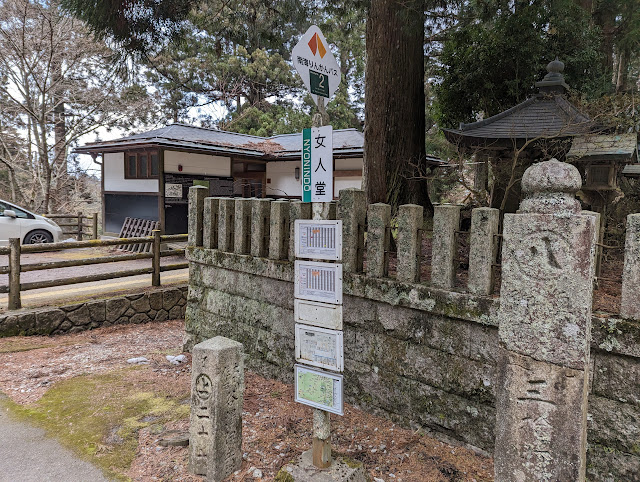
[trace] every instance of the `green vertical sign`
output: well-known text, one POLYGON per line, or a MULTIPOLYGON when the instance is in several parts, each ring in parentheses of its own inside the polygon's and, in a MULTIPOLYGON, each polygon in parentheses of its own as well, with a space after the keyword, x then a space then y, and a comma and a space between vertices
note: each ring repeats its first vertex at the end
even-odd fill
POLYGON ((311 202, 311 129, 304 129, 303 132, 302 161, 302 202, 311 202))

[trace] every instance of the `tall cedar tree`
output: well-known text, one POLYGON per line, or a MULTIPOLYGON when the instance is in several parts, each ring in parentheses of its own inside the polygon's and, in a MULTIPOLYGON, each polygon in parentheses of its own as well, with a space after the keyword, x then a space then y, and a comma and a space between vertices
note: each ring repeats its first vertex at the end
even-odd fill
POLYGON ((368 12, 366 34, 366 47, 367 53, 365 97, 365 188, 368 203, 387 202, 397 205, 409 202, 424 205, 427 211, 432 211, 425 180, 412 180, 408 165, 424 162, 425 148, 424 47, 424 6, 421 0, 372 0, 368 12))

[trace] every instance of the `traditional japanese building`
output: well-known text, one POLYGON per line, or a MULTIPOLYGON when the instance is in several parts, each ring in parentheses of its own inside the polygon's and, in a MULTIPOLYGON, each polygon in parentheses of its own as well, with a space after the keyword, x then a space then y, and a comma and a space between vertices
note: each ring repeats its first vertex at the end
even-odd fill
MULTIPOLYGON (((77 149, 77 153, 90 154, 101 163, 102 177, 103 233, 118 234, 126 217, 159 220, 166 233, 187 233, 187 195, 189 186, 197 184, 207 186, 211 196, 300 198, 301 192, 300 176, 302 133, 275 136, 267 138, 179 124, 174 124, 162 128, 114 140, 90 143, 77 149)), ((333 154, 334 160, 333 191, 336 198, 342 188, 362 186, 364 134, 354 129, 333 130, 333 154)))
MULTIPOLYGON (((573 143, 578 139, 577 145, 589 146, 593 136, 603 135, 606 131, 565 98, 568 87, 563 78, 564 63, 555 59, 547 65, 547 73, 542 81, 536 83, 538 93, 512 108, 486 119, 467 124, 460 124, 459 129, 443 129, 446 139, 467 155, 473 155, 476 163, 475 189, 492 191, 491 206, 501 208, 506 212, 514 212, 517 208, 520 196, 519 181, 524 171, 532 162, 554 158, 575 163, 581 171, 585 187, 597 175, 601 176, 603 163, 614 167, 605 174, 614 176, 611 181, 630 163, 637 163, 637 139, 625 138, 623 147, 621 137, 613 136, 608 144, 608 160, 595 162, 592 154, 581 152, 568 158, 573 143), (618 147, 626 151, 624 155, 614 153, 618 147), (493 179, 492 185, 488 184, 488 177, 493 179), (492 176, 487 176, 490 168, 492 176)), ((596 143, 603 144, 602 139, 596 139, 596 143)))

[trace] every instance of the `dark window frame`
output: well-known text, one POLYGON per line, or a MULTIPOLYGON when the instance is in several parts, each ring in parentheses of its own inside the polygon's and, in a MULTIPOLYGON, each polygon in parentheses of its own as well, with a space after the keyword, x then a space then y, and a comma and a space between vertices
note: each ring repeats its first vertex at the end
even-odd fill
POLYGON ((135 151, 125 151, 124 156, 124 179, 159 179, 159 150, 137 150, 135 151), (135 155, 136 162, 135 176, 130 176, 130 157, 135 155), (152 174, 152 156, 156 155, 156 174, 152 174), (142 176, 142 163, 146 162, 146 175, 142 176), (146 160, 141 159, 146 155, 146 160))

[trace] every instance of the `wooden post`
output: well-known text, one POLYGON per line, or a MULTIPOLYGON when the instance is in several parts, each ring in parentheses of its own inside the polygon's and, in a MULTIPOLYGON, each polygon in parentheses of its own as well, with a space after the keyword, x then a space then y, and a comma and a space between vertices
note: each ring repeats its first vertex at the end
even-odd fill
POLYGON ((92 220, 92 239, 96 240, 97 238, 98 240, 98 213, 93 213, 92 220))
POLYGON ((21 247, 19 238, 10 238, 9 243, 10 248, 9 261, 9 287, 8 308, 12 310, 21 308, 20 283, 20 265, 21 247))
POLYGON ((80 212, 78 214, 77 227, 78 225, 77 238, 78 242, 83 240, 83 226, 84 228, 83 221, 83 214, 84 213, 80 212))
POLYGON ((160 273, 160 264, 161 256, 160 258, 161 246, 161 230, 152 230, 153 239, 153 248, 152 269, 153 267, 152 276, 152 286, 161 286, 160 273))

